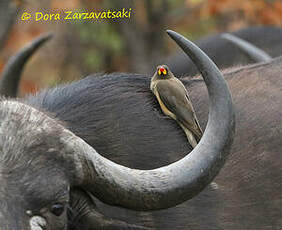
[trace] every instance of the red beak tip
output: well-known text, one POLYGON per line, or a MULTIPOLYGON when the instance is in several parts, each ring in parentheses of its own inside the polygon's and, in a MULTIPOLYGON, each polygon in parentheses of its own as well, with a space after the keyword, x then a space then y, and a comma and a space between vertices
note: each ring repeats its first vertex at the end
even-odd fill
POLYGON ((162 67, 161 67, 158 69, 162 72, 166 70, 162 67))

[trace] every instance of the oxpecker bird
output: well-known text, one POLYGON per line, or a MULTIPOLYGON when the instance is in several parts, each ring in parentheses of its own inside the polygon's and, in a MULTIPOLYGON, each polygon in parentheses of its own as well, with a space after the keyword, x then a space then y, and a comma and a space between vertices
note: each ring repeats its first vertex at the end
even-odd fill
POLYGON ((153 76, 151 80, 150 88, 156 97, 164 114, 168 116, 177 121, 184 131, 190 144, 194 148, 200 140, 203 133, 199 124, 197 118, 187 91, 185 87, 180 80, 176 78, 166 65, 162 65, 157 67, 157 71, 153 76))

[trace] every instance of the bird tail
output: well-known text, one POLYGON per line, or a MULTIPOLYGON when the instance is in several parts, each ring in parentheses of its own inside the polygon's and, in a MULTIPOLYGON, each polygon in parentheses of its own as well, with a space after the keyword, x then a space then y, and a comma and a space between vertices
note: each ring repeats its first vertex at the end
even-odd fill
POLYGON ((201 137, 196 134, 196 133, 189 129, 187 129, 187 127, 180 122, 178 122, 181 127, 185 133, 188 141, 193 148, 195 148, 195 147, 198 143, 199 142, 201 137))

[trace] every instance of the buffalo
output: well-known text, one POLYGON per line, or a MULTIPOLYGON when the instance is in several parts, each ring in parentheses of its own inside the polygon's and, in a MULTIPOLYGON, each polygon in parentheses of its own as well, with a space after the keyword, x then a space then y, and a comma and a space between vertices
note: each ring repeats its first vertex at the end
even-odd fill
MULTIPOLYGON (((282 58, 276 58, 269 61, 253 65, 224 70, 224 76, 230 87, 235 107, 237 128, 233 147, 224 167, 214 181, 198 195, 189 201, 169 209, 151 212, 132 211, 107 205, 92 197, 94 195, 104 202, 108 202, 95 194, 91 194, 85 187, 71 187, 68 215, 68 229, 143 229, 142 226, 152 229, 279 229, 281 225, 282 199, 281 147, 282 143, 281 136, 282 112, 281 108, 282 88, 281 74, 282 58)), ((118 163, 132 168, 149 169, 160 167, 179 160, 192 150, 186 140, 185 135, 175 122, 163 116, 156 100, 149 91, 150 76, 117 73, 115 74, 90 76, 77 82, 42 91, 36 95, 25 98, 23 102, 44 111, 52 117, 56 119, 72 132, 92 146, 102 155, 118 163)), ((182 81, 188 89, 202 127, 206 126, 208 107, 207 94, 204 89, 203 80, 197 76, 193 79, 183 77, 182 81)))
MULTIPOLYGON (((172 31, 167 32, 194 61, 206 82, 210 99, 210 109, 207 127, 201 140, 195 149, 182 159, 172 164, 151 170, 132 169, 109 160, 98 154, 89 141, 80 137, 72 131, 71 123, 59 118, 58 114, 44 108, 43 104, 49 91, 42 92, 36 96, 21 100, 1 98, 0 105, 0 162, 1 166, 0 181, 1 185, 0 196, 0 219, 1 229, 6 230, 14 229, 49 230, 73 228, 80 229, 82 225, 89 229, 96 229, 96 225, 86 225, 75 218, 81 214, 76 206, 83 209, 83 203, 88 201, 72 196, 72 192, 90 199, 93 195, 107 204, 121 206, 130 209, 144 211, 164 209, 177 205, 193 197, 203 190, 214 178, 222 167, 228 155, 233 140, 235 123, 232 101, 228 87, 216 66, 199 48, 180 35, 172 31)), ((102 98, 95 98, 102 103, 104 107, 110 109, 106 99, 121 89, 120 94, 115 95, 125 100, 130 93, 130 88, 140 87, 141 95, 150 90, 141 87, 146 82, 144 76, 140 75, 118 74, 106 77, 101 82, 107 83, 109 92, 105 94, 100 90, 102 98), (135 84, 112 88, 111 82, 123 79, 135 79, 135 84)), ((147 116, 135 123, 144 126, 147 122, 149 138, 156 146, 162 136, 155 136, 153 123, 157 120, 163 122, 153 108, 153 103, 148 103, 152 98, 146 96, 136 104, 131 104, 139 115, 148 110, 151 115, 147 116), (153 114, 154 120, 148 120, 153 114)), ((56 95, 63 94, 69 90, 76 92, 81 90, 96 78, 88 77, 85 81, 55 88, 50 99, 54 99, 56 95)), ((163 132, 163 137, 169 140, 170 135, 165 135, 166 131, 180 134, 178 129, 170 125, 165 125, 163 130, 159 125, 157 130, 163 132)), ((98 123, 104 124, 106 133, 109 127, 106 118, 96 117, 87 115, 92 118, 97 119, 98 123)), ((79 217, 89 219, 88 212, 95 208, 94 201, 93 206, 79 217)), ((70 104, 77 106, 76 101, 66 97, 70 104)), ((89 112, 80 107, 82 117, 89 112)), ((119 146, 131 144, 129 139, 119 146)), ((105 139, 108 145, 115 139, 113 135, 113 140, 105 139)), ((128 116, 134 116, 128 107, 128 116)), ((95 223, 94 214, 89 222, 95 223)), ((124 127, 128 129, 137 128, 133 126, 124 127)), ((65 107, 60 103, 53 106, 65 107)), ((173 137, 171 144, 178 141, 173 137)), ((156 147, 150 150, 152 156, 156 147)), ((93 138, 99 129, 93 132, 93 138)), ((85 121, 81 120, 81 128, 85 121)), ((137 142, 136 148, 140 147, 137 142)))

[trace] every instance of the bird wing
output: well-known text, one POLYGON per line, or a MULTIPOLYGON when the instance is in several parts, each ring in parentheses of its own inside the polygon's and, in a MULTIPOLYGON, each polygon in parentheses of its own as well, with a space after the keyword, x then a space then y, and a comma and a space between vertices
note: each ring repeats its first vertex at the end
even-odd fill
POLYGON ((180 122, 196 136, 197 142, 202 136, 202 131, 200 127, 196 116, 191 102, 187 93, 186 89, 182 83, 177 79, 175 80, 165 80, 159 81, 156 85, 156 89, 162 102, 167 108, 170 112, 174 114, 179 122, 180 122))

